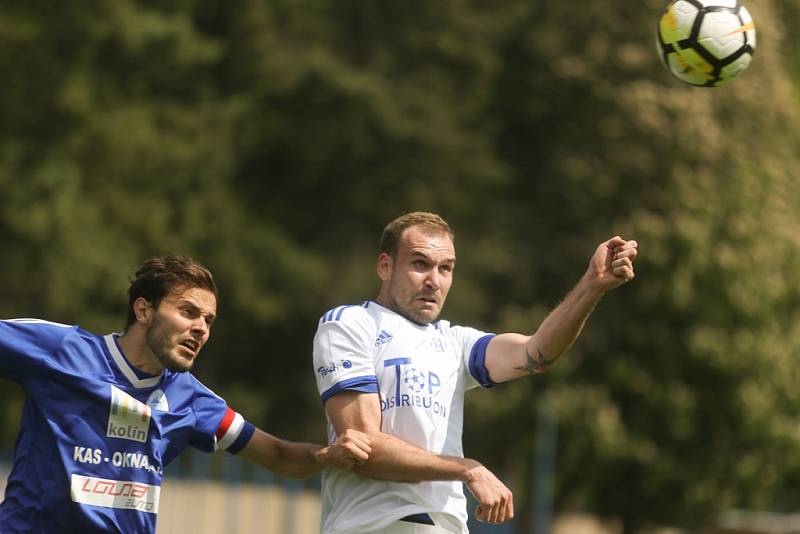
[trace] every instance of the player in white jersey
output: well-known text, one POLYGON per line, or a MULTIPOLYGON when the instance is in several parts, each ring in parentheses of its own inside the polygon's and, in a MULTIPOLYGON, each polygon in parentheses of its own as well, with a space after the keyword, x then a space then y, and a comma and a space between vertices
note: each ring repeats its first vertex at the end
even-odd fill
POLYGON ((365 464, 348 471, 323 471, 322 533, 326 534, 375 533, 467 533, 467 516, 462 484, 466 484, 479 504, 475 517, 482 521, 500 523, 513 517, 512 494, 505 485, 477 461, 462 457, 463 400, 465 391, 478 386, 489 387, 508 380, 545 371, 574 342, 589 315, 605 292, 632 279, 638 243, 615 236, 597 247, 581 280, 531 336, 511 333, 496 335, 438 320, 451 285, 456 259, 452 232, 448 224, 436 214, 416 212, 399 217, 385 228, 376 269, 382 285, 376 300, 330 310, 321 319, 314 341, 314 366, 318 388, 328 416, 330 443, 347 428, 359 429, 371 437, 371 456, 365 464))
POLYGON ((242 456, 284 476, 303 478, 318 473, 323 467, 346 468, 365 460, 369 452, 368 438, 359 432, 350 430, 328 447, 283 441, 257 429, 187 372, 208 338, 216 312, 216 286, 209 271, 189 258, 169 255, 146 262, 130 286, 128 327, 124 333, 99 336, 76 327, 31 319, 0 321, 0 377, 18 382, 27 393, 12 470, 0 508, 0 532, 5 534, 120 533, 154 533, 164 467, 189 445, 208 452, 221 449, 242 456))

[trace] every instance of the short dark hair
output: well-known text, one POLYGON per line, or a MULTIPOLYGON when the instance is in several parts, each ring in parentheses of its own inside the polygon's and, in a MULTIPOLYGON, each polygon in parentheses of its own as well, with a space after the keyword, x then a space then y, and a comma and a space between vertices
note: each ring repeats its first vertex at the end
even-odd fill
POLYGON ((207 290, 217 296, 217 288, 212 274, 206 267, 189 257, 181 255, 169 254, 146 260, 135 274, 135 278, 131 282, 128 292, 129 300, 127 326, 132 324, 137 320, 132 306, 139 297, 144 298, 156 308, 164 297, 176 290, 195 287, 207 290))
POLYGON ((428 212, 412 212, 403 215, 390 222, 384 229, 381 239, 380 246, 380 252, 389 254, 392 258, 396 258, 399 243, 403 233, 407 229, 413 227, 419 227, 424 233, 446 233, 454 242, 454 234, 449 225, 442 217, 436 214, 428 212))

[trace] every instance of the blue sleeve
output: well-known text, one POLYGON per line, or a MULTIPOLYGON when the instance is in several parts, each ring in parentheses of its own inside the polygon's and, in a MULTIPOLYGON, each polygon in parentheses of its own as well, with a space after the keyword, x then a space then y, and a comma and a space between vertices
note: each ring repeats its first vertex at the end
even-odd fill
POLYGON ((232 454, 237 454, 246 446, 256 429, 254 425, 246 420, 227 405, 225 401, 198 381, 194 377, 189 375, 193 383, 194 391, 193 406, 196 420, 195 429, 195 437, 192 441, 193 446, 206 452, 211 452, 217 450, 225 450, 232 454))
POLYGON ((192 381, 193 393, 192 407, 195 415, 194 436, 191 442, 193 446, 206 452, 215 451, 215 436, 216 430, 226 413, 227 405, 225 401, 207 388, 191 375, 184 375, 192 381))
POLYGON ((59 351, 64 339, 72 330, 71 326, 58 324, 35 319, 15 319, 11 320, 0 320, 0 378, 7 378, 20 383, 33 374, 44 371, 49 367, 59 351))
POLYGON ((469 356, 469 369, 470 373, 481 386, 487 388, 492 387, 497 384, 491 380, 488 370, 485 365, 486 350, 490 341, 496 336, 493 334, 486 334, 477 340, 473 346, 469 356))

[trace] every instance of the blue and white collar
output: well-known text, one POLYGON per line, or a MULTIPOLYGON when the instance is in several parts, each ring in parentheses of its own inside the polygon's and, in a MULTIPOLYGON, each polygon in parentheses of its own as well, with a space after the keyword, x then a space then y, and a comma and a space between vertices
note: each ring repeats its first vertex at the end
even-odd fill
POLYGON ((108 350, 121 373, 125 376, 132 385, 137 388, 148 388, 156 386, 161 380, 164 374, 163 370, 159 375, 147 378, 139 378, 123 354, 117 343, 117 338, 119 334, 109 334, 104 336, 104 340, 108 350))

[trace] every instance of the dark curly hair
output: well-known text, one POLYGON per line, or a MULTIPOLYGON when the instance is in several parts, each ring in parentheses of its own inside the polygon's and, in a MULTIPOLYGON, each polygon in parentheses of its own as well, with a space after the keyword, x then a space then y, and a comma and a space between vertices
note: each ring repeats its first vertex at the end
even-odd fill
POLYGON ((135 274, 128 291, 129 301, 127 327, 136 321, 133 305, 140 296, 157 308, 162 299, 173 291, 196 287, 207 290, 217 296, 217 288, 212 274, 207 268, 189 257, 180 255, 169 254, 146 260, 135 274))

